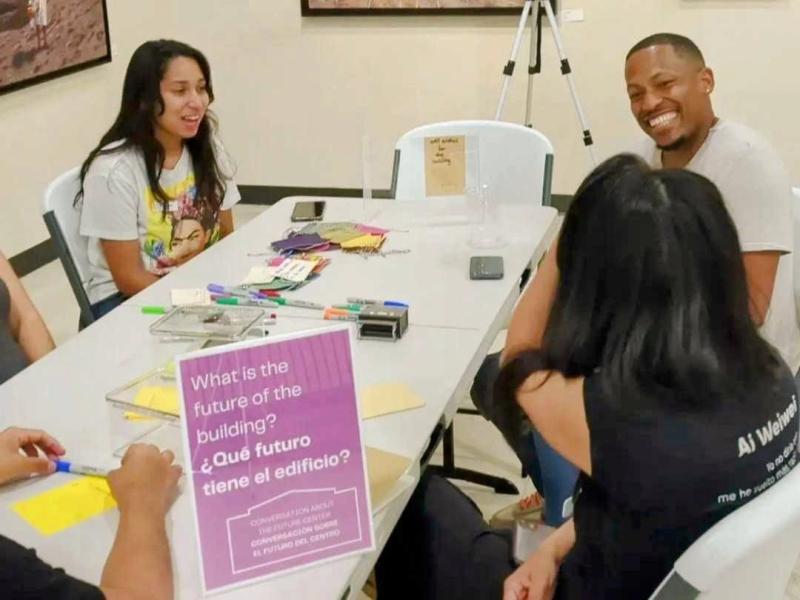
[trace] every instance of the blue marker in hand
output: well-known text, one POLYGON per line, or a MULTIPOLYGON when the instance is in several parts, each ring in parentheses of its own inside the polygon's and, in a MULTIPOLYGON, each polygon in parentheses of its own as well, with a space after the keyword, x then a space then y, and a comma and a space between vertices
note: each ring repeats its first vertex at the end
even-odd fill
POLYGON ((56 467, 56 472, 61 472, 99 477, 107 477, 108 471, 104 469, 73 463, 69 461, 59 460, 55 461, 56 467))

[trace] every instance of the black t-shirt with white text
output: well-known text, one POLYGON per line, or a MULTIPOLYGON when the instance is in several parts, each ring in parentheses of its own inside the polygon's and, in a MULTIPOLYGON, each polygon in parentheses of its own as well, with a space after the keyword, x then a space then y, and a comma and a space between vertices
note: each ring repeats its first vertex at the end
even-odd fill
MULTIPOLYGON (((678 408, 678 403, 639 402, 642 411, 631 411, 604 397, 598 373, 584 380, 584 404, 590 435, 592 475, 580 474, 574 512, 576 543, 560 569, 556 595, 557 599, 647 599, 672 568, 676 559, 712 525, 774 484, 794 467, 798 459, 798 434, 800 427, 796 384, 787 367, 781 366, 781 376, 774 376, 717 407, 690 410, 678 408)), ((626 398, 625 406, 637 406, 626 398)))

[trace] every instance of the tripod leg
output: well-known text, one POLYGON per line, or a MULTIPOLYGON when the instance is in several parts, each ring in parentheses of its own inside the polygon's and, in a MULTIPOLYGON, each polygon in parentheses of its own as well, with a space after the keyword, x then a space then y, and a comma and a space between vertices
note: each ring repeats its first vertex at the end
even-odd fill
POLYGON ((580 102, 569 62, 564 49, 557 23, 555 18, 550 0, 541 0, 545 10, 561 65, 561 71, 566 77, 572 99, 582 130, 584 144, 587 148, 593 165, 597 164, 592 146, 593 142, 592 136, 588 122, 580 102))
POLYGON ((525 27, 526 22, 531 10, 533 0, 526 0, 524 4, 513 43, 509 60, 506 64, 503 70, 504 78, 500 97, 495 116, 495 120, 500 120, 501 118, 511 78, 514 70, 515 64, 525 27))
POLYGON ((542 9, 540 4, 540 0, 535 0, 532 11, 530 42, 530 52, 528 70, 528 80, 526 98, 525 126, 532 129, 532 104, 534 75, 541 72, 541 50, 542 28, 542 9))

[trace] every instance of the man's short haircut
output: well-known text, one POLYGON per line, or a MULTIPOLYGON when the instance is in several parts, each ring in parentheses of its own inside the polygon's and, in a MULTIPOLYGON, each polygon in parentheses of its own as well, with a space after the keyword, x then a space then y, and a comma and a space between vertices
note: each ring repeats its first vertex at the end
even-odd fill
POLYGON ((704 58, 702 53, 695 43, 687 37, 678 34, 670 33, 656 33, 643 39, 632 47, 626 56, 626 61, 635 53, 643 49, 660 45, 668 45, 672 47, 677 54, 690 58, 705 66, 704 58))

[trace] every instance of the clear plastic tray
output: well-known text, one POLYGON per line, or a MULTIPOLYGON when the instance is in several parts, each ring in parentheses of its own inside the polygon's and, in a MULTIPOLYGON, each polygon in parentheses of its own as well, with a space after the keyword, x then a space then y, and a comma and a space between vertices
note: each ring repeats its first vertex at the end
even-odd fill
POLYGON ((106 394, 107 401, 124 412, 123 417, 129 421, 143 420, 154 417, 166 420, 179 421, 179 401, 174 362, 170 361, 166 365, 148 372, 118 388, 113 390, 106 394))
POLYGON ((217 305, 210 306, 180 306, 175 308, 151 325, 150 330, 153 335, 226 340, 237 340, 243 338, 249 329, 255 325, 265 314, 262 308, 248 306, 240 307, 217 305))

